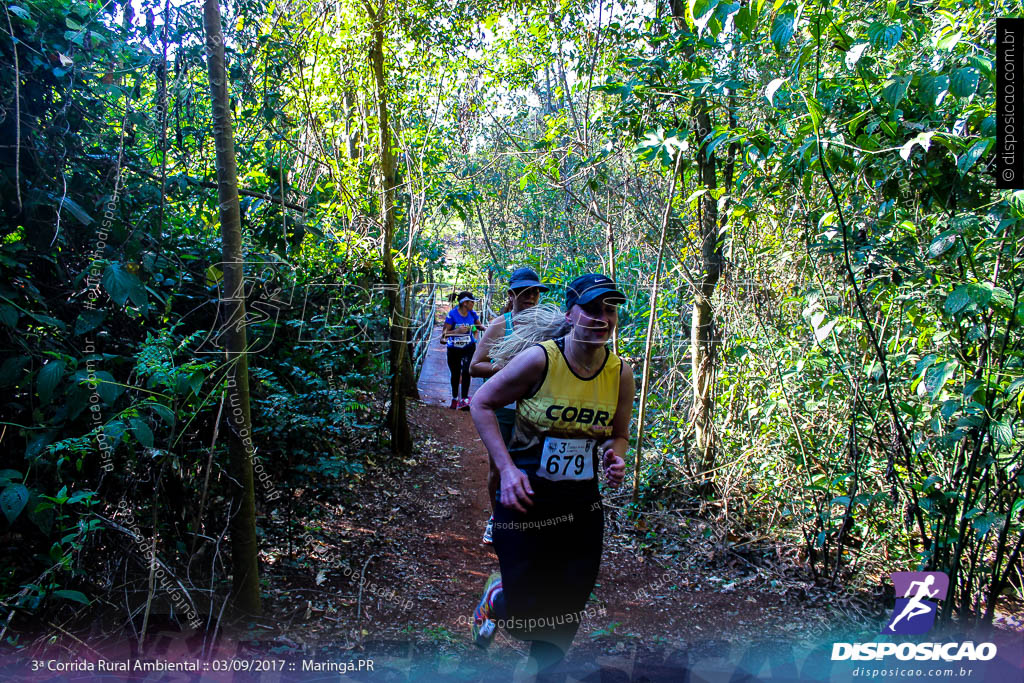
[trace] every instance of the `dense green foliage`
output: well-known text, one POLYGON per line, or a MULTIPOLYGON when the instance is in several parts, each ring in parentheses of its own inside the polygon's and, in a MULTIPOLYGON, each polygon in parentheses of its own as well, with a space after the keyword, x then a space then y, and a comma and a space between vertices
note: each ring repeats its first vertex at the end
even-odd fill
MULTIPOLYGON (((378 429, 382 381, 388 329, 382 278, 377 91, 367 56, 374 20, 385 26, 384 64, 397 174, 394 267, 405 285, 477 276, 498 281, 517 265, 530 264, 559 284, 586 270, 613 271, 632 299, 623 309, 618 348, 639 369, 651 305, 656 313, 638 506, 681 507, 709 519, 719 539, 779 537, 803 546, 810 568, 825 581, 865 582, 885 571, 925 568, 947 571, 955 594, 944 606, 966 619, 991 619, 999 593, 1021 590, 1024 478, 1020 421, 1024 383, 1024 193, 996 190, 989 172, 994 136, 993 9, 955 0, 814 3, 746 1, 479 3, 426 0, 378 7, 352 2, 263 4, 240 0, 224 7, 250 300, 251 377, 257 466, 273 476, 256 490, 264 527, 297 487, 342 486, 341 475, 363 471, 362 433, 378 429), (711 460, 694 435, 693 380, 710 377, 711 460), (692 369, 691 327, 700 295, 710 300, 707 363, 692 369), (668 221, 662 289, 651 292, 662 216, 668 221)), ((191 3, 125 2, 17 0, 8 5, 10 32, 0 40, 0 233, 0 422, 3 597, 29 615, 107 594, 116 568, 101 557, 117 546, 137 581, 129 610, 145 595, 142 555, 110 519, 118 502, 127 501, 168 567, 184 567, 204 544, 211 553, 231 504, 221 496, 227 452, 216 431, 226 388, 216 340, 220 250, 211 117, 200 8, 191 3)), ((401 301, 410 320, 423 310, 407 286, 401 301)), ((205 585, 226 575, 217 564, 195 582, 205 585)))
MULTIPOLYGON (((218 440, 214 424, 224 409, 224 361, 215 339, 220 255, 208 98, 199 16, 193 8, 178 8, 166 33, 154 18, 164 10, 155 4, 140 22, 123 13, 131 5, 39 2, 14 9, 11 16, 19 42, 20 92, 4 79, 5 141, 15 141, 14 101, 21 99, 20 174, 14 175, 14 144, 4 146, 2 292, 4 462, 2 504, 10 530, 4 543, 31 553, 4 553, 3 595, 17 595, 14 606, 59 608, 52 596, 81 600, 107 591, 109 576, 92 571, 112 547, 125 548, 129 575, 143 563, 135 541, 104 522, 117 504, 127 505, 155 538, 159 557, 171 567, 183 567, 199 546, 216 541, 228 509, 217 493, 226 462, 223 434, 218 440)), ((378 281, 379 256, 366 229, 346 217, 340 202, 324 201, 320 210, 305 212, 305 195, 334 194, 327 178, 303 177, 276 126, 286 125, 286 106, 273 95, 272 87, 257 119, 238 111, 245 258, 259 275, 248 292, 257 472, 274 474, 258 491, 265 505, 290 505, 283 491, 361 469, 361 455, 343 445, 350 430, 369 421, 371 393, 383 368, 374 348, 354 341, 359 334, 386 338, 379 297, 363 296, 360 307, 330 309, 331 300, 345 285, 361 291, 378 281)), ((261 77, 280 85, 289 47, 254 39, 251 49, 235 58, 258 60, 261 77)), ((3 47, 3 64, 14 64, 10 40, 3 47)), ((252 86, 239 82, 240 95, 252 86)))

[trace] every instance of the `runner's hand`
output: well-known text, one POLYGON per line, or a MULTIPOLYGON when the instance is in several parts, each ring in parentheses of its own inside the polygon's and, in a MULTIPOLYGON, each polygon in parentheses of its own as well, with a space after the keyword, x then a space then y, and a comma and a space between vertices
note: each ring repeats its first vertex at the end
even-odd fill
POLYGON ((625 476, 625 464, 623 458, 616 453, 612 445, 614 440, 610 440, 602 444, 603 454, 603 461, 602 463, 607 483, 614 488, 620 486, 625 476))
POLYGON ((524 514, 528 511, 524 506, 533 506, 532 500, 528 497, 534 494, 527 477, 520 469, 512 467, 500 472, 500 502, 503 506, 524 514))

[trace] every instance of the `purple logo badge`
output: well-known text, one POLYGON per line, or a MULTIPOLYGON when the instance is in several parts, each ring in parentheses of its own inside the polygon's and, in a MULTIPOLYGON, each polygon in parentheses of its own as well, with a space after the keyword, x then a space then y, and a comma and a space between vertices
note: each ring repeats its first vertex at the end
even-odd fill
POLYGON ((949 581, 945 572, 935 572, 895 572, 890 574, 894 582, 896 597, 895 606, 888 625, 882 630, 882 634, 925 634, 933 627, 937 609, 936 600, 946 599, 949 581))

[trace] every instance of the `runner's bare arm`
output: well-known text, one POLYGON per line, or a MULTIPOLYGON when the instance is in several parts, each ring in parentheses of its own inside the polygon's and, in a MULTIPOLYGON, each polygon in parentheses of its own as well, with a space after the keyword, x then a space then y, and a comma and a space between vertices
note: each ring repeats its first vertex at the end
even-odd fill
POLYGON ((497 373, 500 368, 490 362, 489 353, 491 345, 502 336, 504 329, 504 316, 498 316, 486 329, 477 346, 470 364, 469 370, 471 377, 490 377, 497 373))
POLYGON ((501 504, 522 513, 526 512, 525 506, 533 505, 529 496, 533 494, 528 478, 515 466, 502 439, 494 411, 498 408, 523 398, 542 380, 546 369, 546 353, 541 347, 531 347, 515 357, 478 390, 472 398, 470 407, 471 415, 482 441, 501 476, 501 504))
POLYGON ((441 338, 445 339, 449 336, 465 333, 469 331, 468 325, 463 325, 455 326, 446 322, 443 326, 441 338))
POLYGON ((624 362, 620 375, 620 381, 617 406, 612 426, 612 438, 602 444, 604 473, 609 486, 616 487, 621 484, 625 475, 625 466, 624 457, 628 449, 629 429, 635 391, 635 383, 632 370, 628 363, 624 362))

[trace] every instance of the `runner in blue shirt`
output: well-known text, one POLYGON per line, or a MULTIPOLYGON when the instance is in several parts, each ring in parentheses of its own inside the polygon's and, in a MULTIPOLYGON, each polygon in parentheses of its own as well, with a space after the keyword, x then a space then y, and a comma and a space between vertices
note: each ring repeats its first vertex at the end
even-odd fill
POLYGON ((451 310, 446 316, 441 336, 447 347, 447 361, 451 376, 451 387, 452 397, 449 409, 469 410, 470 362, 476 348, 476 338, 475 333, 480 323, 479 315, 473 309, 476 301, 471 292, 465 290, 457 295, 458 307, 451 310), (459 393, 461 387, 461 399, 459 393))
MULTIPOLYGON (((493 363, 489 355, 491 345, 498 340, 512 334, 515 316, 527 309, 537 305, 541 293, 548 291, 548 287, 540 282, 538 274, 530 267, 520 267, 513 271, 509 279, 507 312, 495 318, 487 327, 481 337, 480 342, 471 362, 470 371, 473 376, 488 378, 497 373, 501 366, 493 363)), ((495 410, 503 440, 507 446, 511 438, 515 414, 515 403, 495 410)), ((493 507, 499 479, 492 459, 490 465, 487 486, 490 500, 493 507)), ((487 522, 482 542, 489 545, 493 543, 493 514, 487 522)))

